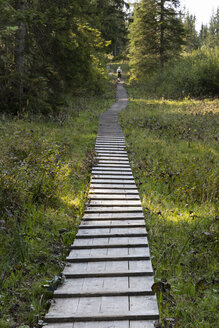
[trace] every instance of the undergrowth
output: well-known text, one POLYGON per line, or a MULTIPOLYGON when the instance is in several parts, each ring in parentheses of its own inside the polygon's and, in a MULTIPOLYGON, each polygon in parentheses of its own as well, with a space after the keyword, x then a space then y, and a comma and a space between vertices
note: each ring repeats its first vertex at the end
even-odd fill
POLYGON ((42 318, 49 306, 53 291, 62 280, 60 273, 64 266, 64 260, 77 232, 77 228, 82 215, 87 194, 91 168, 94 157, 94 147, 100 113, 108 109, 110 105, 114 100, 115 91, 111 84, 104 96, 85 98, 77 98, 72 101, 70 107, 59 112, 57 116, 44 118, 39 116, 20 118, 12 118, 2 115, 0 125, 0 257, 0 327, 38 327, 42 322, 42 318))
POLYGON ((144 93, 146 92, 150 95, 154 94, 154 97, 164 97, 167 99, 181 99, 185 97, 190 97, 192 98, 197 97, 201 98, 218 96, 219 92, 219 48, 217 47, 210 49, 204 47, 191 53, 186 53, 176 59, 172 59, 165 64, 163 68, 152 74, 143 74, 141 80, 142 84, 140 88, 144 87, 144 93))
POLYGON ((180 101, 144 98, 142 90, 133 86, 127 88, 129 93, 130 101, 127 109, 120 114, 121 122, 126 139, 129 156, 134 175, 140 194, 145 214, 153 265, 155 273, 155 282, 153 289, 157 294, 161 318, 159 327, 196 328, 209 328, 216 327, 219 321, 218 310, 218 274, 219 270, 218 265, 219 244, 218 235, 219 216, 217 211, 218 205, 218 114, 219 100, 193 100, 185 99, 180 101))

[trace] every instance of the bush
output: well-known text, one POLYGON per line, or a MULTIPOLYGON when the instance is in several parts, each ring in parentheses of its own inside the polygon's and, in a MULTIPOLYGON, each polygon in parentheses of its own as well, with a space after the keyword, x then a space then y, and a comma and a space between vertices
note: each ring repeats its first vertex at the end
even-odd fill
POLYGON ((152 92, 158 96, 169 98, 198 97, 214 96, 218 95, 219 89, 219 48, 209 49, 203 48, 198 50, 197 50, 190 54, 186 54, 180 58, 168 62, 161 71, 154 74, 154 76, 149 76, 144 80, 144 84, 147 91, 152 92))

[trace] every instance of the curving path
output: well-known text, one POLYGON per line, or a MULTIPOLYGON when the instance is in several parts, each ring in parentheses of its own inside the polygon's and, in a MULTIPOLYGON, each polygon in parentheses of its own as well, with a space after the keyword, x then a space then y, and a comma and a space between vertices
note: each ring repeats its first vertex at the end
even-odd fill
POLYGON ((63 272, 67 281, 55 291, 53 303, 45 319, 48 328, 154 328, 153 323, 159 316, 156 297, 152 292, 151 287, 153 283, 153 273, 148 245, 143 213, 138 192, 132 174, 125 146, 124 137, 117 119, 118 112, 126 107, 128 101, 126 92, 121 82, 117 90, 117 101, 110 109, 100 116, 99 128, 96 143, 97 162, 92 170, 92 177, 89 194, 89 201, 76 238, 67 259, 67 264, 63 272))

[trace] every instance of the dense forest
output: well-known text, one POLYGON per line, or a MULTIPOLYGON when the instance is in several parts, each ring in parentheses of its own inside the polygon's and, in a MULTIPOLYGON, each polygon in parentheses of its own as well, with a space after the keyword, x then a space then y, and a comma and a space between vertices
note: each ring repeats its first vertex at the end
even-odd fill
POLYGON ((125 1, 121 0, 90 0, 73 1, 69 0, 59 1, 35 1, 17 0, 13 1, 1 0, 0 5, 1 16, 0 21, 0 47, 1 91, 0 95, 1 109, 12 113, 33 112, 47 112, 51 110, 55 110, 66 103, 66 96, 70 93, 78 93, 82 89, 97 93, 102 89, 102 80, 106 64, 104 60, 105 54, 118 51, 125 43, 127 38, 125 16, 123 12, 125 1))
POLYGON ((202 25, 200 31, 196 31, 196 17, 181 7, 180 0, 141 0, 134 3, 124 0, 0 0, 0 247, 0 328, 29 328, 44 326, 43 318, 49 307, 53 292, 63 280, 62 272, 68 250, 75 237, 86 203, 92 165, 95 159, 94 147, 97 131, 99 115, 108 109, 115 100, 116 90, 116 68, 121 65, 129 102, 128 108, 119 117, 126 139, 133 172, 140 194, 145 215, 156 282, 153 288, 157 295, 161 317, 156 328, 211 328, 217 326, 218 318, 218 196, 218 139, 219 49, 219 8, 213 13, 208 25, 202 25), (113 73, 109 78, 109 67, 113 73))

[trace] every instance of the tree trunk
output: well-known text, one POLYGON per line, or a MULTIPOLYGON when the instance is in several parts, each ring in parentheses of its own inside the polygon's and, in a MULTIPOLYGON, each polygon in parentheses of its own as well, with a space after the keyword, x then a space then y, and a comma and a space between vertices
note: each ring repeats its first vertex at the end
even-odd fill
MULTIPOLYGON (((16 64, 16 68, 18 75, 18 84, 19 104, 19 113, 21 113, 23 108, 23 103, 24 83, 23 81, 24 77, 24 67, 25 47, 25 38, 26 32, 24 20, 23 22, 22 19, 19 22, 16 40, 15 59, 16 64)), ((24 13, 25 9, 25 0, 17 0, 16 3, 16 8, 21 14, 24 13)))

